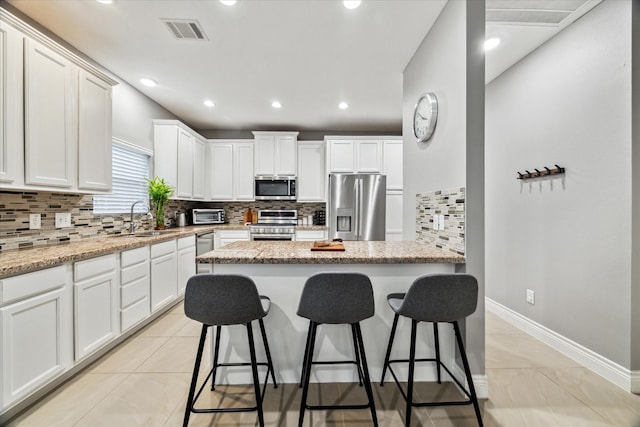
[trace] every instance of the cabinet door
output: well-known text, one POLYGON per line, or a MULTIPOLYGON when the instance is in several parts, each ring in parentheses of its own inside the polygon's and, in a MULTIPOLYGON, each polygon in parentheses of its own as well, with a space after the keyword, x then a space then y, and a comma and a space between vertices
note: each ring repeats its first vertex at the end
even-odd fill
POLYGON ((195 259, 196 253, 195 246, 190 246, 178 251, 178 266, 177 289, 178 295, 183 295, 188 281, 190 277, 196 274, 196 266, 195 259))
POLYGON ((193 137, 187 132, 182 129, 178 129, 177 152, 177 179, 176 198, 191 198, 193 194, 193 137))
POLYGON ((255 135, 255 175, 275 175, 276 170, 274 161, 276 157, 276 148, 275 137, 272 135, 255 135))
POLYGON ((177 298, 177 257, 175 251, 173 253, 161 256, 151 260, 151 311, 154 312, 177 298))
POLYGON ((76 185, 77 131, 77 69, 67 60, 58 54, 30 39, 25 39, 25 62, 24 66, 25 78, 25 148, 26 184, 71 188, 76 185))
POLYGON ((298 153, 299 171, 297 181, 297 200, 300 202, 314 201, 315 202, 322 202, 326 201, 325 194, 326 185, 325 150, 325 143, 321 141, 319 142, 298 142, 298 153))
POLYGON ((209 200, 233 200, 233 184, 234 180, 233 175, 233 159, 234 145, 231 143, 211 143, 208 148, 209 154, 209 171, 210 176, 209 183, 209 200))
POLYGON ((296 230, 296 241, 309 241, 326 240, 328 232, 327 230, 296 230))
POLYGON ((82 359, 114 338, 119 334, 119 316, 118 285, 116 273, 114 269, 110 273, 97 276, 74 284, 75 324, 75 350, 76 360, 82 359))
POLYGON ((354 164, 354 142, 351 140, 328 140, 329 166, 329 173, 355 173, 354 164))
POLYGON ((111 119, 112 110, 111 93, 111 86, 102 80, 90 73, 80 69, 79 76, 79 106, 78 175, 78 188, 82 189, 103 191, 107 192, 111 190, 112 174, 111 148, 112 140, 111 136, 112 132, 111 119))
POLYGON ((280 135, 275 137, 276 147, 274 159, 275 167, 274 174, 280 176, 296 176, 297 172, 297 137, 290 135, 280 135))
POLYGON ((0 22, 0 84, 3 88, 0 92, 0 187, 20 186, 24 185, 24 134, 23 89, 23 34, 4 22, 0 22))
POLYGON ((355 171, 359 173, 382 173, 382 141, 370 140, 358 140, 356 147, 356 154, 355 171))
POLYGON ((383 172, 381 172, 387 176, 387 190, 403 190, 403 144, 402 140, 394 141, 389 141, 385 140, 383 144, 383 172))
POLYGON ((194 139, 193 150, 193 199, 204 199, 205 195, 205 143, 197 139, 194 139))
POLYGON ((403 240, 403 193, 400 191, 389 191, 386 195, 386 223, 385 240, 403 240))
POLYGON ((234 200, 254 200, 254 168, 253 170, 254 161, 253 157, 254 153, 253 143, 236 143, 234 157, 234 173, 233 177, 234 187, 234 200))
POLYGON ((6 407, 31 393, 70 367, 72 363, 72 328, 70 286, 0 308, 0 319, 2 335, 2 407, 6 407))

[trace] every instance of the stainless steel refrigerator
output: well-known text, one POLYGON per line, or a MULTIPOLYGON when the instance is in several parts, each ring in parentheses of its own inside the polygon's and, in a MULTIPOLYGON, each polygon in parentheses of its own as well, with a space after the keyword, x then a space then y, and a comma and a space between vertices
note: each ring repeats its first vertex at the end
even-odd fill
POLYGON ((385 240, 386 200, 386 176, 379 174, 329 174, 329 183, 328 215, 329 219, 329 239, 340 238, 344 240, 373 240, 381 241, 385 240))

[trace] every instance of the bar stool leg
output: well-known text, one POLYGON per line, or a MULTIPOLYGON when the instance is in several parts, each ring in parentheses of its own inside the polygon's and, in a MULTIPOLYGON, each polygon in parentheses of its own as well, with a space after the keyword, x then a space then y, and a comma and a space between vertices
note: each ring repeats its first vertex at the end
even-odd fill
POLYGON ((417 325, 418 321, 412 320, 411 338, 410 349, 409 367, 408 378, 407 397, 406 406, 405 425, 408 427, 410 426, 412 408, 413 396, 414 377, 415 361, 416 343, 416 339, 417 325))
POLYGON ((359 379, 359 386, 361 387, 363 386, 363 382, 361 366, 362 366, 360 358, 360 353, 358 350, 358 344, 357 337, 356 324, 352 324, 351 327, 352 331, 352 335, 354 347, 354 352, 356 361, 357 371, 359 379))
POLYGON ((302 393, 298 426, 302 427, 303 423, 304 415, 307 403, 307 399, 313 355, 316 336, 317 328, 318 324, 312 321, 311 321, 309 326, 310 330, 309 339, 308 353, 303 367, 304 378, 303 379, 303 389, 302 393))
POLYGON ((384 386, 384 378, 387 370, 389 366, 389 361, 393 343, 397 326, 399 315, 395 314, 393 323, 389 340, 385 357, 381 379, 380 386, 384 386))
POLYGON ((462 339, 460 331, 458 322, 454 321, 453 323, 456 339, 463 363, 464 368, 472 401, 479 426, 482 427, 483 423, 481 415, 478 401, 470 370, 465 348, 462 339))
POLYGON ((215 336, 215 346, 214 351, 213 366, 211 382, 211 391, 215 391, 215 384, 216 374, 218 366, 219 350, 221 330, 221 326, 217 326, 215 336))
POLYGON ((308 353, 311 335, 311 321, 308 330, 306 342, 305 346, 305 350, 303 358, 299 388, 302 388, 303 386, 305 372, 306 360, 308 356, 308 353))
POLYGON ((362 367, 364 378, 364 386, 367 394, 374 427, 378 426, 377 414, 376 413, 375 404, 370 381, 368 367, 366 359, 365 351, 360 325, 361 324, 357 323, 352 325, 356 332, 358 344, 356 348, 356 356, 359 351, 360 353, 360 358, 362 362, 362 367))
POLYGON ((197 383, 197 379, 201 363, 207 332, 208 326, 203 324, 200 337, 198 349, 194 366, 194 370, 192 375, 192 379, 189 392, 183 423, 183 427, 187 427, 192 409, 193 409, 193 400, 197 383))
POLYGON ((441 367, 440 356, 439 339, 438 322, 433 322, 434 339, 436 358, 437 376, 437 380, 438 384, 441 384, 441 367))
POLYGON ((257 368, 257 364, 255 350, 252 327, 250 322, 246 324, 249 344, 250 355, 254 386, 256 402, 258 414, 259 425, 262 427, 264 426, 264 419, 262 403, 262 398, 260 390, 260 386, 257 368))
POLYGON ((275 388, 279 387, 276 382, 274 370, 271 357, 270 351, 266 334, 263 320, 259 318, 259 324, 263 341, 267 359, 268 364, 268 368, 271 372, 272 380, 275 388))

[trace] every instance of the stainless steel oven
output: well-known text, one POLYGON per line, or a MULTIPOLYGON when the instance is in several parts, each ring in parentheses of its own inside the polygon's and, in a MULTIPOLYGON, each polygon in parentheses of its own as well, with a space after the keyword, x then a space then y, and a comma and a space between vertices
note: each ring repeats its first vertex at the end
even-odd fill
POLYGON ((297 221, 297 210, 260 210, 258 213, 258 222, 250 227, 250 240, 255 241, 291 241, 295 240, 295 233, 297 221))

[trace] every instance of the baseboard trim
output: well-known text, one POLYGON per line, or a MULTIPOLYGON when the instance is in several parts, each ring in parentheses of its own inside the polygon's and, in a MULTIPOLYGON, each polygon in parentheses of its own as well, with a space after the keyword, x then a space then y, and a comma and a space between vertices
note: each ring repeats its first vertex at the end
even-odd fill
MULTIPOLYGON (((472 374, 472 378, 477 398, 480 399, 489 399, 489 388, 488 379, 486 374, 472 374)), ((467 382, 464 370, 459 364, 455 363, 453 367, 453 372, 457 379, 468 389, 468 382, 467 382)))
POLYGON ((573 341, 538 323, 503 305, 485 296, 485 308, 516 327, 531 335, 616 385, 629 392, 640 393, 640 371, 632 371, 573 341))

